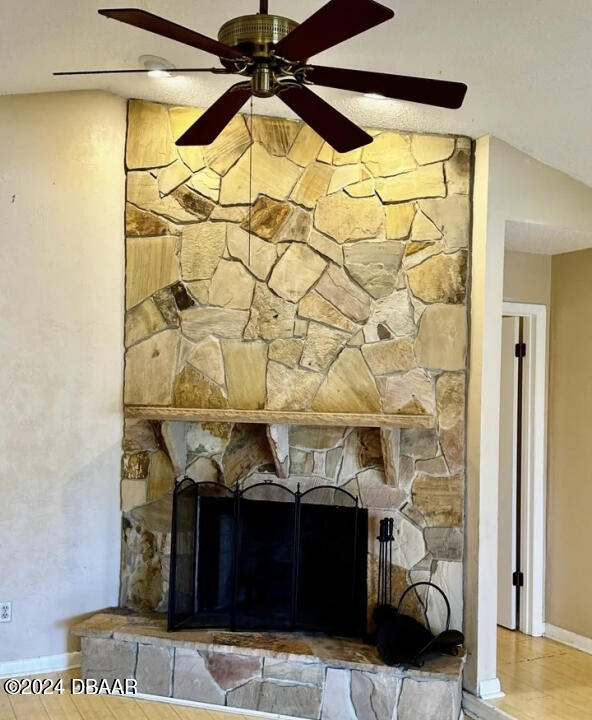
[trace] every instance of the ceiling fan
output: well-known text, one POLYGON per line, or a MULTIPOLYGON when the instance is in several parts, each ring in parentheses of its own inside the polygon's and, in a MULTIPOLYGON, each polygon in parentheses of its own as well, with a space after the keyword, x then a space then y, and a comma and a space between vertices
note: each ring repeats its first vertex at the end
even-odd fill
MULTIPOLYGON (((222 26, 216 40, 140 9, 102 9, 97 11, 102 15, 177 41, 217 56, 223 66, 218 68, 178 68, 177 72, 205 72, 242 75, 247 79, 230 87, 175 143, 180 146, 204 145, 212 143, 251 96, 265 98, 276 95, 338 152, 346 152, 372 142, 372 137, 309 89, 308 85, 317 85, 455 109, 461 107, 467 88, 464 83, 313 65, 308 63, 308 58, 378 25, 394 16, 394 11, 373 0, 331 0, 301 24, 288 18, 268 13, 268 0, 260 0, 259 13, 231 19, 222 26)), ((54 75, 70 75, 150 72, 148 70, 100 70, 90 71, 59 72, 54 75)))

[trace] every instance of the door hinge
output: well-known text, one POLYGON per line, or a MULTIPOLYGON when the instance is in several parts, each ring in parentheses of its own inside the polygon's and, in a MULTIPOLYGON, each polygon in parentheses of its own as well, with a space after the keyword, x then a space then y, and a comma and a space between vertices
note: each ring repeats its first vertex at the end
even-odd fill
POLYGON ((514 587, 523 587, 524 585, 524 576, 523 572, 519 571, 517 571, 512 574, 512 583, 514 587))
POLYGON ((518 358, 522 358, 526 357, 526 343, 522 342, 523 343, 517 343, 515 346, 515 356, 518 358))

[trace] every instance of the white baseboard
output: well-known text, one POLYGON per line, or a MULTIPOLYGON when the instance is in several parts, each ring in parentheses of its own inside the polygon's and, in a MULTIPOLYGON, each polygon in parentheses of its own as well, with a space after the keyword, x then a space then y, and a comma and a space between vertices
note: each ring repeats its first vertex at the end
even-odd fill
POLYGON ((81 666, 81 652, 72 652, 55 655, 38 657, 28 659, 0 662, 0 678, 28 675, 51 672, 56 672, 81 666))
POLYGON ((476 720, 513 720, 513 717, 504 711, 489 704, 482 699, 464 690, 463 695, 463 709, 467 717, 476 720))
POLYGON ((497 677, 492 679, 479 682, 479 688, 478 697, 484 700, 503 698, 506 694, 502 692, 500 680, 497 677))
POLYGON ((592 654, 592 639, 572 632, 548 623, 545 624, 544 636, 548 638, 569 646, 589 654, 592 654))

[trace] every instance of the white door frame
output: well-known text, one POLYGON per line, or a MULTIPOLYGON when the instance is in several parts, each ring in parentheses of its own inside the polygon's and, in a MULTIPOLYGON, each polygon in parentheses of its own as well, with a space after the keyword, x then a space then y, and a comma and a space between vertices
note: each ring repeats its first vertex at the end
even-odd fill
POLYGON ((503 302, 503 316, 525 317, 529 321, 526 325, 524 341, 528 347, 525 367, 523 409, 523 442, 522 453, 523 469, 522 492, 522 563, 524 575, 524 592, 519 630, 529 635, 540 636, 544 633, 545 544, 546 452, 547 364, 547 310, 545 305, 503 302))

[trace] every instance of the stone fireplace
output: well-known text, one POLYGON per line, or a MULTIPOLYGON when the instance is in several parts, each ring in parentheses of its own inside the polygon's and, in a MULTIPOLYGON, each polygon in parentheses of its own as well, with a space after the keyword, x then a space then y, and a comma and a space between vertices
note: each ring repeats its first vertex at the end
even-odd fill
MULTIPOLYGON (((431 579, 447 593, 453 609, 452 627, 462 629, 463 519, 468 246, 470 215, 471 144, 468 138, 411 134, 372 129, 373 144, 351 153, 338 154, 302 123, 274 118, 237 116, 213 144, 204 148, 176 148, 174 142, 202 111, 131 100, 128 111, 126 244, 125 405, 122 469, 123 526, 120 603, 122 610, 81 629, 88 670, 93 669, 93 655, 111 649, 124 663, 160 662, 165 677, 154 693, 260 710, 281 709, 287 681, 294 688, 287 705, 294 716, 388 720, 399 702, 399 718, 458 718, 461 660, 420 671, 387 670, 360 645, 339 649, 299 640, 278 649, 279 640, 234 639, 204 630, 188 650, 188 637, 165 636, 161 619, 168 602, 172 489, 181 477, 245 487, 256 483, 279 482, 295 491, 322 485, 344 488, 368 511, 368 630, 376 600, 378 523, 385 516, 394 518, 395 536, 392 575, 395 600, 410 583, 431 579), (235 686, 211 657, 221 652, 248 657, 235 686), (174 688, 172 666, 178 679, 184 671, 206 677, 210 692, 174 688), (431 713, 422 715, 420 699, 430 680, 435 692, 431 713), (317 703, 297 707, 308 686, 322 689, 317 703), (335 697, 335 710, 324 706, 322 698, 335 697), (254 177, 249 184, 250 152, 254 177)), ((444 611, 435 597, 415 593, 408 611, 440 630, 444 611)))

